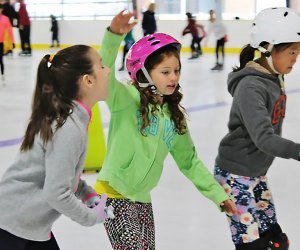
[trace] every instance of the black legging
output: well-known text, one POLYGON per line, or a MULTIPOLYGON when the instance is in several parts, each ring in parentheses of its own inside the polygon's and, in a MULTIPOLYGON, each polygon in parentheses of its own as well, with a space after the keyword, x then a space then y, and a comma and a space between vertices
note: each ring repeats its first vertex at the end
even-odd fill
POLYGON ((26 25, 22 27, 24 28, 23 29, 19 29, 19 31, 21 43, 22 50, 23 52, 26 51, 30 53, 31 53, 30 35, 30 25, 26 25))
POLYGON ((221 50, 222 54, 222 65, 224 62, 224 49, 225 41, 225 37, 222 38, 218 40, 217 39, 216 48, 216 58, 218 64, 219 62, 219 50, 221 50))
POLYGON ((4 43, 0 43, 0 61, 1 75, 4 75, 4 70, 3 55, 4 47, 4 43))
POLYGON ((51 239, 47 241, 33 241, 21 238, 14 235, 2 229, 0 229, 0 249, 3 250, 60 250, 60 249, 53 234, 51 233, 51 239))
POLYGON ((202 54, 202 50, 201 46, 200 42, 201 44, 202 37, 195 37, 193 36, 191 44, 190 48, 191 46, 192 53, 195 52, 199 53, 197 54, 202 54))
POLYGON ((54 30, 56 31, 53 31, 52 36, 52 45, 54 45, 55 40, 56 42, 56 44, 59 45, 58 32, 58 30, 54 30))

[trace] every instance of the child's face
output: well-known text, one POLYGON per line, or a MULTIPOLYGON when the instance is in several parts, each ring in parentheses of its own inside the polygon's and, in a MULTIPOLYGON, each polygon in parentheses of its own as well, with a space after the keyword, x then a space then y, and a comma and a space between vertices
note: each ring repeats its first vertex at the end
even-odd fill
POLYGON ((180 65, 179 61, 177 57, 173 55, 164 58, 163 61, 154 68, 151 70, 150 75, 157 89, 161 94, 165 95, 169 95, 173 94, 178 84, 179 79, 180 75, 180 65))
POLYGON ((296 42, 298 43, 294 43, 289 47, 283 50, 279 51, 272 50, 272 58, 274 66, 277 71, 282 74, 286 74, 290 73, 293 68, 293 67, 296 62, 298 55, 300 51, 300 42, 296 42))
POLYGON ((93 69, 94 73, 90 76, 93 78, 94 86, 94 94, 97 94, 96 99, 100 101, 106 100, 108 96, 108 84, 110 72, 109 68, 103 65, 102 60, 98 53, 95 49, 91 49, 91 54, 93 65, 93 69))

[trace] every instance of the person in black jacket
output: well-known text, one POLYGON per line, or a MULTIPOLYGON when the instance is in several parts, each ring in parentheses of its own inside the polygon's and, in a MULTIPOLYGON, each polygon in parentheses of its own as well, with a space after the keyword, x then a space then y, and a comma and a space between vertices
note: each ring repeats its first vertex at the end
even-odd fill
POLYGON ((51 27, 50 31, 52 32, 52 42, 50 47, 54 47, 54 42, 56 42, 56 46, 59 47, 58 30, 58 23, 55 16, 54 15, 50 15, 51 21, 51 27))
POLYGON ((142 27, 144 36, 155 33, 157 31, 157 27, 155 17, 155 3, 150 3, 148 7, 148 10, 143 13, 142 27))
MULTIPOLYGON (((15 10, 13 6, 11 5, 9 0, 5 0, 3 3, 3 9, 2 14, 8 17, 13 28, 14 27, 18 27, 18 14, 15 10)), ((11 41, 6 41, 6 45, 4 48, 3 55, 12 55, 13 51, 14 47, 15 49, 15 44, 11 41)))
POLYGON ((8 17, 10 21, 12 26, 14 27, 18 27, 18 23, 17 25, 18 19, 18 14, 15 10, 13 6, 10 4, 9 0, 5 0, 3 3, 3 10, 2 14, 8 17))

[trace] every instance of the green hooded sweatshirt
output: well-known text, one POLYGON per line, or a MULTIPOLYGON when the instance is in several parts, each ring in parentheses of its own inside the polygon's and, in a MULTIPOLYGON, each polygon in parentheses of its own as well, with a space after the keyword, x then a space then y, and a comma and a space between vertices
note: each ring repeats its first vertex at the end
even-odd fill
POLYGON ((163 105, 160 110, 156 112, 154 117, 150 117, 152 123, 144 130, 147 136, 143 136, 140 132, 140 127, 141 121, 139 109, 140 109, 140 94, 134 85, 124 84, 118 81, 115 77, 115 67, 114 65, 123 36, 116 35, 106 30, 101 46, 100 53, 104 65, 108 66, 111 70, 109 85, 109 96, 107 103, 109 109, 111 113, 108 136, 107 154, 102 168, 98 177, 98 181, 107 181, 111 187, 125 197, 131 200, 146 203, 151 202, 150 192, 157 185, 162 173, 164 161, 170 151, 180 170, 187 178, 191 180, 198 190, 205 196, 211 200, 220 208, 220 203, 229 198, 222 187, 217 183, 213 176, 198 157, 192 140, 188 131, 182 135, 177 134, 174 130, 174 125, 170 118, 170 114, 167 104, 163 105))

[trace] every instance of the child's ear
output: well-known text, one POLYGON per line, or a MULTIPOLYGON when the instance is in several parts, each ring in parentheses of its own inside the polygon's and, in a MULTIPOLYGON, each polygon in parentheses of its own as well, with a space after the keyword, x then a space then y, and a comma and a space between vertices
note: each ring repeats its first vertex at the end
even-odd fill
POLYGON ((91 83, 92 85, 92 80, 90 76, 88 74, 84 74, 86 75, 83 75, 82 79, 83 83, 87 85, 88 87, 91 83))

